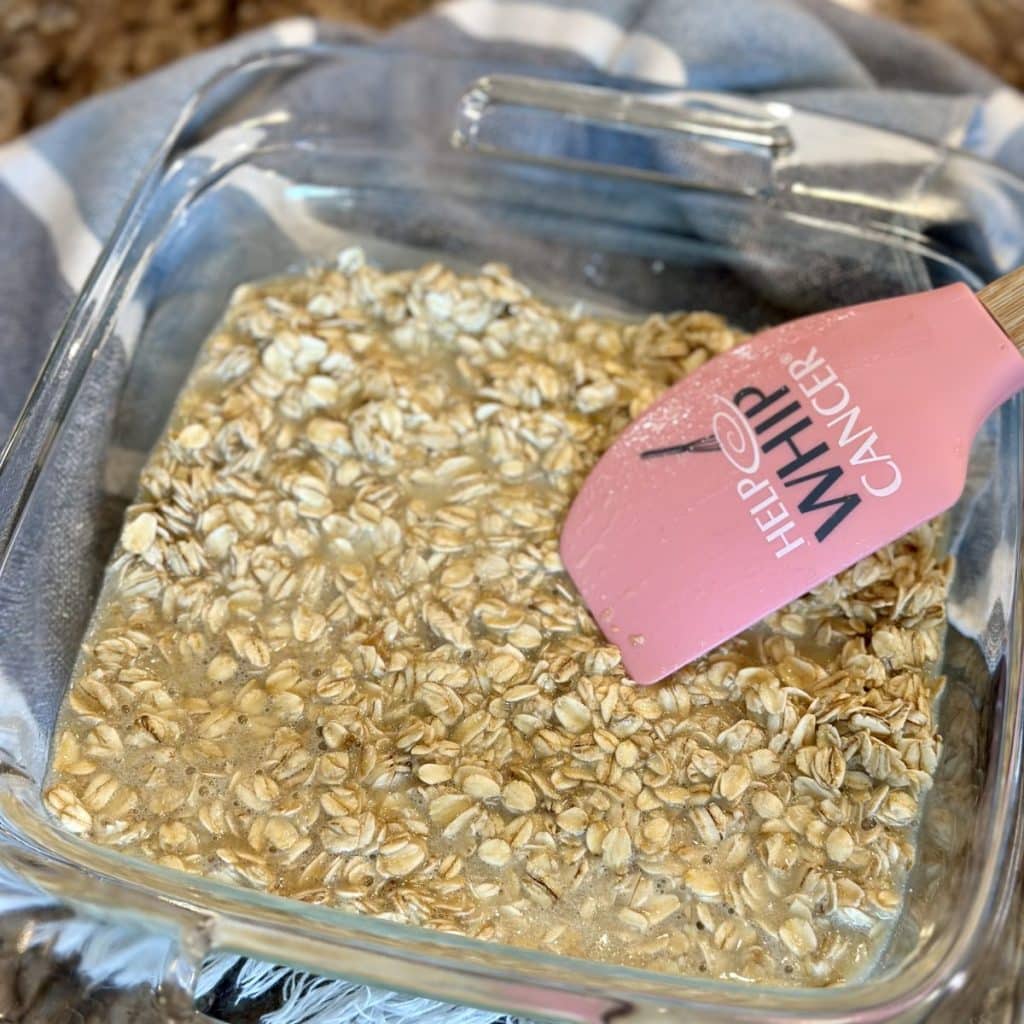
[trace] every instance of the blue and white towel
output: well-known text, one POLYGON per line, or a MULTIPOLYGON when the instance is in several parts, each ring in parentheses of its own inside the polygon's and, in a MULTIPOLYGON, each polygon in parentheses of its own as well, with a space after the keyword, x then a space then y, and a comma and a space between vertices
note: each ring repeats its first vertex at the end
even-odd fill
MULTIPOLYGON (((1024 98, 971 62, 900 27, 870 19, 821 0, 547 0, 456 0, 398 28, 392 35, 404 45, 500 59, 504 67, 551 65, 698 89, 720 89, 785 98, 818 109, 845 113, 970 150, 1024 175, 1024 98)), ((0 149, 0 437, 5 438, 44 354, 152 151, 166 134, 189 94, 218 68, 247 53, 273 46, 297 45, 342 34, 341 28, 294 19, 183 61, 124 88, 83 103, 53 123, 0 149)))
MULTIPOLYGON (((820 0, 454 0, 392 33, 403 46, 496 60, 505 71, 518 67, 526 73, 539 65, 677 87, 724 90, 782 99, 825 112, 844 114, 964 149, 1024 176, 1024 98, 969 61, 898 26, 870 19, 820 0)), ((165 136, 188 96, 218 68, 254 51, 353 35, 340 27, 293 19, 181 62, 119 90, 85 102, 51 124, 0 149, 0 447, 50 344, 150 155, 165 136)), ((490 1014, 297 975, 278 968, 220 958, 203 970, 199 991, 209 991, 232 969, 236 991, 250 997, 282 984, 286 1005, 264 1019, 275 1024, 413 1021, 488 1022, 490 1014)), ((81 971, 124 984, 162 959, 164 948, 156 939, 127 943, 127 932, 115 936, 85 922, 61 926, 54 953, 81 952, 81 971)), ((38 906, 38 899, 5 882, 8 911, 38 906)))

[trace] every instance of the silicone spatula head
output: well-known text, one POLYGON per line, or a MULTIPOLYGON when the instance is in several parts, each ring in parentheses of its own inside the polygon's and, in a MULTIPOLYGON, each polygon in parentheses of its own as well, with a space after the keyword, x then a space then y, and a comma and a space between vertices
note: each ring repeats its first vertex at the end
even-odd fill
POLYGON ((705 365, 668 390, 620 435, 589 475, 570 510, 561 538, 562 561, 606 637, 620 648, 626 668, 638 684, 656 682, 862 558, 951 506, 962 490, 971 442, 985 417, 1024 384, 1024 271, 1016 271, 975 295, 964 285, 819 314, 769 330, 705 365))

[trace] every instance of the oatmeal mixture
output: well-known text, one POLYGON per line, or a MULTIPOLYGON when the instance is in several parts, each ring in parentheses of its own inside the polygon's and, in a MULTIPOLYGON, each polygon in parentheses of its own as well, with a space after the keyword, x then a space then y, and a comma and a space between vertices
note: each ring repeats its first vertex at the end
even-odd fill
POLYGON ((934 706, 942 683, 928 672, 939 651, 948 573, 932 526, 919 528, 660 685, 633 687, 562 572, 556 547, 563 518, 586 473, 623 427, 678 377, 743 339, 710 313, 660 315, 632 325, 596 319, 541 302, 499 265, 463 277, 439 265, 386 274, 349 249, 335 267, 238 289, 223 324, 209 341, 143 474, 63 711, 45 803, 70 831, 180 869, 304 900, 467 935, 669 972, 798 984, 832 984, 856 973, 875 955, 901 905, 901 887, 914 854, 916 820, 939 755, 934 706))

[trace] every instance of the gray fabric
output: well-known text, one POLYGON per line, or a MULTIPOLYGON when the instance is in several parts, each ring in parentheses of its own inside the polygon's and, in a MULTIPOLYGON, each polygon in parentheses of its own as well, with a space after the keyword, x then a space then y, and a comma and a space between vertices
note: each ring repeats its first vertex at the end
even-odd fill
MULTIPOLYGON (((899 128, 941 141, 952 139, 984 151, 979 112, 998 83, 964 58, 898 27, 856 15, 819 0, 718 0, 713 4, 672 0, 605 0, 598 5, 559 0, 546 6, 593 16, 598 14, 634 33, 645 34, 680 56, 689 87, 774 95, 899 128)), ((34 134, 29 142, 71 186, 84 222, 101 242, 108 235, 142 168, 198 84, 242 55, 281 44, 274 32, 260 32, 183 61, 144 80, 89 101, 34 134)), ((471 35, 446 18, 442 12, 404 25, 392 34, 395 42, 494 59, 507 68, 519 62, 525 70, 538 63, 594 71, 578 38, 557 39, 558 46, 534 46, 471 35)), ((0 339, 0 358, 5 368, 4 399, 0 406, 0 437, 10 426, 12 409, 24 395, 53 331, 33 318, 31 326, 5 331, 0 339)), ((10 307, 10 293, 25 297, 23 263, 39 251, 40 241, 11 221, 18 201, 0 190, 0 222, 7 251, 21 254, 0 267, 0 310, 10 307)), ((37 275, 30 290, 35 303, 62 312, 71 296, 54 275, 37 275)), ((1024 169, 1024 133, 999 129, 1008 135, 1000 150, 1014 170, 1024 169)), ((644 76, 644 68, 619 59, 628 46, 606 54, 605 63, 617 75, 644 76)), ((320 37, 337 37, 339 29, 319 26, 320 37)), ((0 148, 0 185, 6 175, 0 148)))
POLYGON ((3 258, 0 262, 0 339, 5 339, 0 345, 0 445, 6 437, 6 429, 15 419, 47 345, 56 333, 75 294, 60 277, 46 226, 14 200, 9 191, 0 182, 0 239, 3 245, 3 258))
MULTIPOLYGON (((604 18, 657 41, 681 57, 689 87, 774 95, 837 113, 844 113, 941 141, 953 140, 987 153, 985 102, 999 87, 992 77, 963 58, 898 27, 853 14, 821 0, 720 0, 713 4, 672 0, 606 0, 598 5, 560 1, 545 6, 604 18)), ((263 31, 183 61, 144 80, 89 101, 30 136, 30 144, 71 186, 84 222, 100 242, 107 237, 146 160, 165 135, 195 87, 217 69, 248 53, 281 44, 280 35, 263 31)), ((391 37, 399 44, 469 54, 526 70, 539 64, 596 72, 579 38, 556 38, 557 45, 540 46, 482 38, 460 30, 443 12, 402 26, 391 37)), ((0 225, 6 250, 20 255, 0 266, 0 311, 10 308, 12 293, 58 314, 66 309, 70 294, 54 274, 37 275, 27 290, 23 283, 25 262, 35 260, 40 246, 38 231, 13 224, 18 201, 0 188, 0 225)), ((31 319, 31 328, 17 327, 0 335, 0 364, 5 367, 4 398, 0 405, 0 437, 10 428, 12 412, 26 392, 52 333, 52 325, 31 319)), ((1000 123, 1000 158, 1014 170, 1024 169, 1024 131, 1000 123)), ((605 55, 604 65, 617 75, 644 77, 644 68, 621 58, 630 48, 622 45, 605 55)), ((340 35, 338 28, 319 26, 316 33, 329 39, 340 35)), ((0 148, 0 187, 8 172, 0 148)))

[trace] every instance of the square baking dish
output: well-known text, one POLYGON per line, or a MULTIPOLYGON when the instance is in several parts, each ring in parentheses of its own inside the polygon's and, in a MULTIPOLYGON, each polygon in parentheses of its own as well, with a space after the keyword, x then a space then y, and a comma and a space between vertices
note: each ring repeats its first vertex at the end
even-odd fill
POLYGON ((128 916, 179 937, 182 952, 166 977, 167 997, 188 1003, 193 968, 211 951, 229 950, 328 974, 523 1014, 567 1020, 808 1021, 855 1022, 957 1020, 1017 968, 1014 928, 1021 842, 1021 701, 1020 512, 1022 501, 1021 401, 1013 400, 991 417, 974 447, 965 494, 951 515, 948 537, 957 559, 943 669, 951 680, 942 707, 943 759, 926 808, 906 905, 883 957, 857 980, 829 990, 770 989, 649 973, 483 943, 281 899, 177 873, 78 840, 55 826, 39 799, 56 717, 124 509, 193 360, 236 285, 327 259, 354 243, 388 269, 439 258, 461 268, 499 259, 546 297, 630 317, 670 309, 711 309, 747 330, 834 306, 963 281, 975 287, 1020 262, 1024 192, 1018 179, 990 165, 909 137, 775 103, 704 93, 668 92, 625 82, 597 88, 582 77, 522 78, 490 65, 353 44, 259 54, 219 75, 195 96, 158 153, 62 330, 0 461, 0 776, 1 860, 49 892, 104 917, 128 916))

